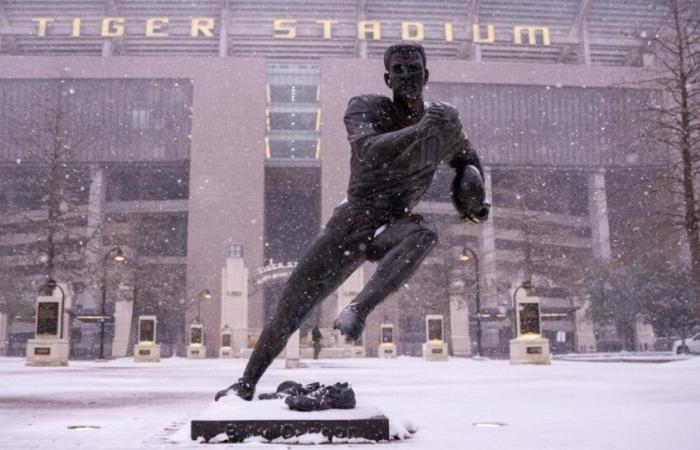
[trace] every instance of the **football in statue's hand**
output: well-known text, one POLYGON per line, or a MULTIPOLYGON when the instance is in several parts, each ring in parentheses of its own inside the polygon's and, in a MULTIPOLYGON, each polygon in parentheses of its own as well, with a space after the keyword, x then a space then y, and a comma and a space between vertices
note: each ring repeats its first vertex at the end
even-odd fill
POLYGON ((487 220, 490 212, 490 203, 485 200, 485 190, 483 180, 477 168, 469 164, 464 170, 461 175, 455 177, 452 187, 452 201, 462 220, 477 223, 487 220))

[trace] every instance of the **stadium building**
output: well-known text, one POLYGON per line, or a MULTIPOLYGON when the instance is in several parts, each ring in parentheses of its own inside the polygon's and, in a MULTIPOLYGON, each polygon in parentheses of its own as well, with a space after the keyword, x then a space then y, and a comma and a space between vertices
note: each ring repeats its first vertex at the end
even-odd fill
MULTIPOLYGON (((238 305, 227 313, 243 334, 241 347, 252 347, 279 294, 282 277, 345 196, 349 171, 349 148, 342 119, 349 98, 363 93, 390 93, 383 84, 383 51, 400 39, 421 41, 426 49, 431 77, 426 97, 450 102, 458 108, 466 131, 484 163, 493 209, 491 220, 476 227, 459 223, 449 200, 450 168, 440 169, 433 186, 416 210, 437 225, 441 241, 412 280, 371 315, 363 341, 368 355, 376 354, 380 322, 395 324, 399 354, 418 355, 425 338, 425 315, 443 314, 452 354, 473 355, 476 341, 477 284, 484 353, 498 356, 507 352, 514 292, 527 279, 534 287, 527 293, 543 298, 543 328, 555 351, 587 351, 615 344, 585 318, 585 301, 572 286, 582 269, 632 249, 647 230, 635 225, 635 205, 652 201, 643 182, 657 165, 649 152, 634 143, 641 125, 636 114, 652 95, 633 82, 643 79, 651 61, 638 39, 657 28, 664 12, 648 0, 298 0, 0 0, 0 263, 4 301, 32 303, 38 284, 46 272, 47 230, 56 222, 46 207, 47 180, 60 172, 60 230, 51 236, 58 253, 51 255, 58 281, 68 281, 74 315, 99 312, 101 275, 106 273, 107 313, 116 316, 108 341, 114 355, 125 354, 133 341, 133 323, 138 314, 155 313, 160 317, 159 340, 175 349, 183 347, 187 325, 201 315, 211 357, 218 354, 220 328, 229 324, 222 316, 222 304, 238 305), (124 250, 128 263, 119 266, 103 256, 116 246, 124 250), (234 276, 245 276, 236 289, 227 287, 234 276), (209 288, 213 301, 199 295, 209 288)), ((318 322, 327 345, 339 298, 351 298, 373 271, 369 263, 314 313, 304 330, 318 322)), ((73 320, 73 355, 94 355, 97 336, 95 324, 73 320)), ((16 328, 31 317, 11 313, 16 328)))

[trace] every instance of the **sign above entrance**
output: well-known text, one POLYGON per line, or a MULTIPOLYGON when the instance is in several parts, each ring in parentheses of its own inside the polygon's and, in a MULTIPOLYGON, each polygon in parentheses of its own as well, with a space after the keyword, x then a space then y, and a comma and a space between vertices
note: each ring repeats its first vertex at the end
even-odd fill
MULTIPOLYGON (((444 42, 463 41, 470 41, 476 44, 492 44, 496 42, 496 34, 497 28, 495 24, 473 24, 468 30, 463 23, 448 22, 427 24, 420 21, 387 22, 379 20, 364 20, 351 23, 330 18, 317 20, 285 18, 272 20, 271 34, 274 39, 290 39, 316 37, 325 40, 332 40, 340 28, 346 37, 349 27, 354 28, 358 40, 382 40, 388 34, 392 35, 388 39, 396 40, 398 32, 401 40, 423 41, 428 33, 439 34, 444 42)), ((37 37, 58 36, 66 36, 75 38, 96 36, 108 38, 131 35, 152 38, 170 37, 170 16, 140 18, 128 20, 124 17, 75 17, 71 18, 35 17, 31 19, 36 25, 34 32, 37 37), (135 21, 138 32, 127 31, 135 21)), ((519 24, 506 27, 513 43, 517 45, 551 45, 549 26, 519 24)), ((189 26, 186 31, 179 22, 177 31, 173 35, 182 35, 186 32, 193 38, 214 38, 217 34, 215 17, 197 17, 189 19, 189 26)))

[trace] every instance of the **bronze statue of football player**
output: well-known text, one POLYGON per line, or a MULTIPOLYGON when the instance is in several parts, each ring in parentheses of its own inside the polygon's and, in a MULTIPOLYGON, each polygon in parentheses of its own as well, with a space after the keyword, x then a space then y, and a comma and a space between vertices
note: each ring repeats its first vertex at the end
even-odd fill
POLYGON ((333 326, 353 341, 360 337, 367 317, 375 307, 407 281, 437 242, 437 234, 433 225, 412 210, 429 187, 439 164, 446 161, 456 172, 452 185, 452 201, 461 219, 475 224, 488 218, 490 206, 485 200, 482 168, 478 157, 465 135, 456 109, 447 103, 423 101, 423 90, 429 78, 424 48, 418 43, 403 42, 388 47, 384 54, 385 83, 392 90, 393 98, 377 95, 363 95, 350 99, 344 118, 351 150, 351 170, 347 199, 337 207, 326 226, 306 251, 288 280, 274 315, 264 328, 242 377, 232 385, 216 394, 216 400, 232 392, 247 401, 253 398, 256 385, 273 360, 285 347, 289 337, 296 331, 314 307, 335 290, 365 261, 378 262, 377 269, 362 291, 340 314, 333 326))

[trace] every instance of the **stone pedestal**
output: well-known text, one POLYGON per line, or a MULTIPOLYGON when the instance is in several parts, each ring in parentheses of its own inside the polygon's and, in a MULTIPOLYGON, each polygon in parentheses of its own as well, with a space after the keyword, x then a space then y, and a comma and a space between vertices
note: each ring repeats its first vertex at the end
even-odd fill
POLYGON ((227 325, 222 329, 221 336, 221 342, 219 350, 219 358, 232 358, 236 355, 232 346, 232 331, 227 325))
POLYGON ((655 346, 656 341, 656 337, 653 328, 650 324, 646 323, 641 320, 637 320, 635 323, 635 330, 637 351, 653 351, 655 346))
POLYGON ((52 296, 38 296, 36 307, 36 318, 35 339, 28 340, 26 350, 27 366, 68 366, 69 342, 64 337, 63 327, 64 315, 64 299, 52 296))
POLYGON ((510 340, 510 360, 511 364, 550 364, 550 355, 549 340, 538 336, 533 337, 521 337, 510 340))
POLYGON ((161 352, 160 344, 150 343, 140 343, 134 345, 133 355, 135 362, 160 362, 160 358, 161 352))
POLYGON ((396 351, 396 345, 392 343, 386 343, 378 345, 378 358, 394 358, 397 356, 396 351))
POLYGON ((396 358, 396 346, 394 343, 394 328, 393 324, 389 323, 381 323, 380 326, 380 339, 381 343, 378 347, 378 358, 396 358))
POLYGON ((192 344, 187 346, 186 353, 186 357, 189 359, 205 359, 207 350, 205 345, 199 344, 192 344))
POLYGON ((550 364, 550 351, 549 340, 541 336, 541 314, 540 307, 541 301, 540 297, 518 296, 517 295, 520 292, 516 291, 516 315, 517 335, 516 339, 511 339, 509 345, 510 360, 511 364, 550 364))
POLYGON ((428 342, 423 344, 422 350, 424 359, 428 361, 448 361, 448 348, 447 344, 443 343, 436 343, 428 342))
POLYGON ((199 413, 190 422, 190 436, 193 441, 240 443, 248 441, 282 444, 299 444, 320 443, 336 444, 368 441, 385 442, 392 438, 389 427, 389 420, 375 407, 358 404, 354 409, 334 409, 318 412, 301 412, 288 409, 282 399, 250 402, 236 401, 226 401, 212 402, 208 409, 199 413))
POLYGON ((207 349, 204 343, 204 328, 202 324, 198 322, 190 323, 190 335, 189 344, 186 349, 186 357, 189 359, 201 359, 206 358, 207 353, 207 349))
POLYGON ((235 356, 231 347, 221 347, 219 350, 219 357, 222 358, 232 358, 235 356))
POLYGON ((366 352, 364 346, 355 346, 351 347, 351 357, 356 358, 362 358, 366 357, 366 352))
POLYGON ((426 315, 426 334, 427 342, 423 344, 422 352, 425 360, 432 361, 447 361, 448 357, 448 347, 444 340, 444 320, 442 315, 426 315))
POLYGON ((27 359, 26 366, 68 366, 69 349, 68 340, 62 339, 38 339, 32 339, 28 340, 26 350, 27 359))
POLYGON ((157 319, 155 315, 140 315, 138 322, 138 342, 134 347, 133 354, 135 362, 160 362, 160 345, 156 343, 156 333, 157 319))

